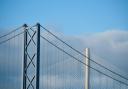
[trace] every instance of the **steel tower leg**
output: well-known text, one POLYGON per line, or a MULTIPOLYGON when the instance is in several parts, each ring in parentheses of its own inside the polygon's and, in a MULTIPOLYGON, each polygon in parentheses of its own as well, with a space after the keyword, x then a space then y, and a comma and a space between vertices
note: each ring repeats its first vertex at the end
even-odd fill
POLYGON ((27 56, 25 52, 25 50, 28 50, 26 49, 27 45, 27 25, 25 23, 23 27, 24 27, 24 54, 23 67, 23 89, 26 89, 26 78, 25 74, 27 74, 27 71, 25 69, 27 65, 27 56))
POLYGON ((36 89, 39 89, 39 84, 40 70, 40 25, 41 24, 37 23, 37 60, 36 64, 37 62, 36 67, 36 89))

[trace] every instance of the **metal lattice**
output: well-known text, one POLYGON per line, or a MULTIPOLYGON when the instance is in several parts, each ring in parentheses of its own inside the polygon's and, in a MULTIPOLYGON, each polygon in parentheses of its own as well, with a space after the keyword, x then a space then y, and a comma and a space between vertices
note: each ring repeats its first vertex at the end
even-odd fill
POLYGON ((40 63, 39 65, 40 57, 40 24, 38 24, 34 27, 28 28, 28 27, 25 23, 24 28, 25 26, 24 33, 24 62, 23 77, 23 89, 39 89, 39 69, 40 63))

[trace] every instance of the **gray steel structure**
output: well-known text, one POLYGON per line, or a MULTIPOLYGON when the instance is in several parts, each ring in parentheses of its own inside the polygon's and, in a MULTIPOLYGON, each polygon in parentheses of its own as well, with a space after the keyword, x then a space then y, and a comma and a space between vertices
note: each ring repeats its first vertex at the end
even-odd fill
POLYGON ((32 28, 28 28, 28 27, 25 23, 24 26, 24 55, 23 70, 23 89, 30 89, 28 88, 32 87, 32 89, 39 89, 39 85, 40 69, 40 25, 38 22, 36 26, 35 27, 37 28, 33 29, 32 28), (33 43, 36 50, 35 50, 33 54, 27 50, 31 50, 30 49, 29 47, 31 43, 33 43), (34 70, 33 68, 34 72, 32 76, 29 71, 32 71, 28 68, 33 66, 34 67, 34 70), (32 32, 30 34, 29 30, 31 29, 32 32), (32 83, 35 82, 34 84, 32 83), (34 38, 35 36, 35 40, 34 38), (32 66, 30 66, 31 64, 32 66))

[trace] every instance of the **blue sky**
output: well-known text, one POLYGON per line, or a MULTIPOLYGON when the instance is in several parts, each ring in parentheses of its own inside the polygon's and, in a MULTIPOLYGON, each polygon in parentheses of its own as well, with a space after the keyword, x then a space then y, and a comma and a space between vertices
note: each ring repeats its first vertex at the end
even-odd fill
POLYGON ((9 27, 18 26, 24 23, 33 24, 37 23, 35 22, 39 22, 42 24, 46 26, 48 25, 49 26, 55 27, 54 29, 61 31, 66 34, 73 35, 84 33, 100 32, 102 31, 109 30, 113 29, 126 30, 128 29, 128 5, 128 1, 126 0, 0 0, 0 28, 4 28, 4 29, 9 27))
MULTIPOLYGON (((3 31, 4 29, 15 28, 20 26, 25 23, 29 25, 33 25, 39 22, 44 26, 48 28, 58 36, 62 38, 62 34, 61 36, 60 33, 63 33, 63 40, 64 40, 69 44, 75 48, 80 50, 82 53, 86 47, 90 48, 91 54, 92 59, 121 74, 127 77, 128 77, 128 69, 127 71, 128 65, 127 66, 128 60, 128 54, 127 56, 128 50, 128 0, 0 0, 0 36, 4 34, 1 33, 9 30, 3 31), (89 33, 89 35, 86 34, 89 33)), ((0 88, 6 87, 6 83, 10 84, 4 89, 10 89, 10 86, 14 85, 15 86, 11 88, 13 89, 17 89, 17 86, 22 86, 16 84, 20 84, 21 80, 21 71, 22 72, 19 68, 21 67, 22 60, 16 60, 17 58, 21 59, 23 54, 21 52, 23 44, 21 41, 22 37, 18 37, 14 39, 13 39, 2 45, 0 45, 0 58, 2 59, 2 56, 4 60, 1 60, 0 61, 0 76, 3 76, 3 79, 0 80, 0 88), (19 57, 12 52, 13 49, 14 50, 16 54, 18 50, 19 53, 19 57), (8 79, 11 75, 11 79, 8 83, 8 79), (17 74, 17 70, 20 71, 16 76, 13 74, 17 74), (9 70, 10 76, 6 75, 9 70), (8 57, 16 57, 14 58, 8 59, 8 57), (14 81, 13 77, 17 78, 14 81), (13 54, 6 54, 8 53, 12 53, 13 54), (3 64, 6 62, 6 65, 3 64), (19 67, 14 67, 14 66, 18 66, 19 67), (12 60, 16 62, 12 62, 12 61, 12 60), (2 81, 5 80, 4 82, 2 81)), ((56 73, 56 76, 52 75, 51 71, 51 76, 47 75, 41 76, 45 79, 40 80, 47 86, 49 81, 53 80, 50 86, 52 87, 54 84, 54 79, 55 79, 61 82, 57 82, 63 85, 63 80, 56 73), (46 79, 48 77, 51 79, 46 79)), ((65 59, 66 71, 70 71, 70 67, 73 62, 67 61, 65 59)), ((81 83, 79 79, 75 80, 71 77, 67 77, 66 81, 72 80, 74 85, 76 83, 81 83)), ((62 69, 58 66, 63 64, 56 63, 55 68, 62 69)), ((51 53, 51 56, 49 56, 49 64, 51 61, 51 57, 53 56, 51 53)), ((43 58, 41 59, 45 59, 43 63, 47 62, 48 58, 43 58)), ((41 68, 50 67, 52 66, 44 65, 40 65, 42 66, 46 66, 41 68)), ((42 43, 44 44, 40 46, 42 47, 46 47, 43 45, 49 45, 47 44, 42 43)), ((107 82, 106 78, 101 79, 102 81, 106 80, 107 82)), ((99 77, 96 76, 96 81, 99 77)), ((51 50, 48 46, 50 50, 46 50, 52 52, 51 50)), ((54 38, 50 40, 54 41, 54 38)), ((53 57, 53 62, 54 60, 55 62, 54 57, 53 57)), ((45 50, 47 49, 43 50, 41 51, 47 51, 45 50)), ((0 39, 0 40, 4 40, 5 39, 0 39)), ((43 54, 41 56, 45 57, 43 55, 43 54)), ((60 57, 62 57, 61 55, 60 53, 60 57)), ((119 87, 118 85, 116 88, 119 87)), ((12 34, 13 35, 16 33, 12 34)), ((69 72, 64 72, 67 73, 69 72)), ((76 74, 78 73, 77 71, 76 74)))

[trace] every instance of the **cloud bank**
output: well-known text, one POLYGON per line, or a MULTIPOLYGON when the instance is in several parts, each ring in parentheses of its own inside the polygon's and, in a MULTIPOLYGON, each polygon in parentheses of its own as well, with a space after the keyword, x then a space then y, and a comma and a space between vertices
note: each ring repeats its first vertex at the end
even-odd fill
MULTIPOLYGON (((101 63, 114 71, 118 71, 121 75, 125 75, 127 78, 128 69, 127 71, 128 64, 127 66, 128 60, 128 38, 128 31, 116 30, 110 30, 105 32, 93 33, 88 35, 76 36, 63 36, 65 41, 71 45, 75 48, 83 52, 85 48, 90 48, 91 54, 91 58, 96 61, 100 63, 101 63)), ((62 88, 65 86, 62 84, 65 84, 67 88, 77 88, 82 89, 84 86, 84 82, 83 78, 84 78, 83 66, 81 66, 79 62, 75 63, 73 59, 68 56, 64 54, 47 43, 43 41, 42 43, 41 41, 41 58, 42 56, 41 63, 41 69, 42 67, 41 74, 41 87, 45 87, 46 89, 55 88, 62 88), (76 86, 78 82, 79 84, 80 82, 79 86, 76 86)), ((21 69, 22 62, 21 59, 22 60, 21 56, 22 56, 21 45, 20 40, 17 44, 18 39, 15 39, 13 43, 9 42, 6 44, 1 46, 0 54, 0 58, 2 58, 0 61, 0 66, 1 66, 0 70, 0 74, 3 78, 0 81, 0 88, 6 87, 2 85, 6 84, 4 85, 12 83, 8 81, 9 77, 7 73, 8 73, 9 70, 11 79, 13 76, 15 80, 12 79, 10 80, 15 82, 13 83, 12 81, 13 85, 16 81, 21 83, 22 81, 21 79, 22 75, 20 69, 21 69), (16 54, 21 54, 17 57, 13 56, 13 55, 12 51, 7 52, 9 48, 10 49, 16 54), (11 54, 7 56, 10 56, 11 60, 5 60, 8 59, 6 55, 5 54, 10 52, 11 54), (11 68, 6 67, 6 65, 11 66, 9 67, 11 68), (6 70, 2 70, 5 66, 6 70), (17 70, 20 71, 20 73, 17 73, 17 70), (19 58, 20 58, 20 60, 16 60, 19 58), (3 84, 3 80, 4 80, 4 84, 3 84), (17 67, 15 66, 20 65, 17 67), (6 49, 3 48, 6 47, 6 49), (7 45, 10 44, 9 46, 7 45), (13 64, 12 62, 13 59, 13 64)), ((74 56, 83 60, 83 58, 64 46, 59 42, 58 44, 57 41, 53 38, 48 36, 50 35, 46 34, 45 34, 48 39, 54 42, 54 43, 68 52, 73 54, 74 56)), ((99 78, 99 76, 94 76, 95 75, 92 76, 94 81, 97 82, 99 78)), ((18 89, 16 88, 22 85, 20 85, 12 88, 13 89, 18 89)), ((100 80, 106 80, 106 77, 102 76, 104 77, 100 80)), ((96 66, 92 64, 92 66, 96 67, 96 66)), ((97 85, 93 85, 95 86, 100 87, 97 85)), ((54 33, 57 34, 58 36, 58 33, 54 33)), ((9 88, 4 88, 7 89, 9 88)))

